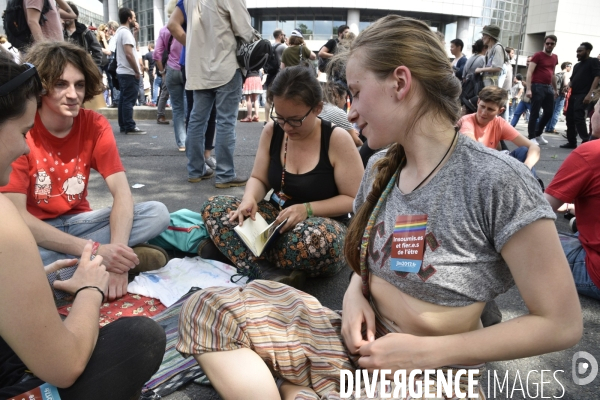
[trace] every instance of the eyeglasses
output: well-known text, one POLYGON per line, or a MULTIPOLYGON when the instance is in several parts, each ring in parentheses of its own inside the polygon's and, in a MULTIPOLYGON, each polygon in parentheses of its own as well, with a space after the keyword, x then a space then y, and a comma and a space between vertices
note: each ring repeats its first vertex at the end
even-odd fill
POLYGON ((556 44, 556 42, 546 42, 545 45, 550 46, 555 46, 556 44))
POLYGON ((282 127, 282 129, 286 122, 291 127, 297 128, 301 126, 303 122, 313 110, 313 108, 311 108, 305 115, 305 116, 300 119, 287 119, 280 117, 274 117, 273 114, 273 109, 271 109, 270 116, 271 119, 281 127, 282 127))
POLYGON ((6 96, 12 92, 27 81, 33 77, 35 77, 38 86, 41 91, 42 85, 40 78, 34 65, 29 63, 22 64, 28 66, 29 68, 1 86, 0 87, 0 96, 6 96))

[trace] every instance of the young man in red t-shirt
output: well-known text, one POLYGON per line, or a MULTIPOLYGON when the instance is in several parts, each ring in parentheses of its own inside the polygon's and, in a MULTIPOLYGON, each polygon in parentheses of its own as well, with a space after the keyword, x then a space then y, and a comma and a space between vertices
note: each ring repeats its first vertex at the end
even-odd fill
MULTIPOLYGON (((579 146, 565 159, 545 193, 546 198, 556 212, 569 211, 577 216, 578 235, 560 235, 561 243, 572 270, 577 290, 581 294, 595 298, 600 300, 600 212, 600 145, 600 140, 591 140, 579 146)), ((595 106, 595 112, 592 117, 593 137, 600 137, 600 101, 595 106)), ((596 90, 596 96, 600 95, 600 90, 596 90)))
POLYGON ((518 148, 512 151, 510 155, 518 159, 526 165, 536 177, 533 167, 540 158, 540 148, 522 135, 504 119, 497 117, 504 113, 508 95, 507 91, 495 86, 486 86, 479 94, 477 113, 464 115, 457 124, 460 133, 464 134, 479 142, 485 146, 492 149, 500 149, 499 144, 501 140, 505 140, 513 142, 518 148))
MULTIPOLYGON (((103 85, 98 69, 83 48, 66 42, 45 42, 33 46, 28 53, 27 61, 36 65, 46 92, 41 98, 34 125, 26 136, 30 152, 13 162, 9 184, 0 189, 15 204, 34 236, 44 265, 63 259, 73 259, 81 254, 88 240, 94 241, 93 253, 103 257, 103 263, 110 274, 108 299, 112 300, 127 293, 128 273, 133 268, 148 270, 162 267, 168 260, 164 251, 146 246, 131 248, 156 236, 166 229, 169 223, 168 209, 160 202, 148 202, 134 205, 131 193, 110 124, 103 116, 90 110, 81 109, 82 104, 103 91, 103 85), (97 170, 104 178, 113 198, 112 207, 92 212, 86 197, 91 168, 97 170)), ((67 268, 47 275, 50 281, 70 279, 76 267, 74 259, 67 268)), ((65 292, 55 291, 58 298, 64 297, 65 292)))
POLYGON ((544 40, 544 51, 535 53, 529 65, 527 72, 527 87, 526 96, 531 98, 531 105, 530 116, 528 126, 528 138, 537 144, 548 144, 547 140, 543 138, 542 132, 547 123, 552 117, 554 110, 554 101, 558 96, 558 91, 555 73, 555 69, 558 64, 558 58, 553 52, 555 46, 557 41, 557 37, 553 35, 547 35, 544 40), (538 120, 540 108, 543 109, 543 115, 538 124, 538 120))

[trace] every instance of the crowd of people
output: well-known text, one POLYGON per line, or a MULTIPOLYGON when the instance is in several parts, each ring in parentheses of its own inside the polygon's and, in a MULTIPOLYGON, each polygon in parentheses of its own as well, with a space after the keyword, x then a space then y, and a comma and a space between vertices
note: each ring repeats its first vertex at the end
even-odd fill
MULTIPOLYGON (((170 219, 166 205, 156 201, 134 204, 111 124, 100 114, 82 105, 105 92, 103 73, 117 112, 121 134, 145 134, 133 120, 133 107, 140 99, 144 72, 154 76, 151 100, 158 105, 157 123, 165 125, 164 108, 170 96, 177 148, 187 156, 187 179, 191 184, 214 177, 216 189, 245 186, 243 197, 213 196, 199 209, 210 237, 199 246, 198 254, 217 253, 250 280, 241 288, 210 287, 193 293, 181 308, 177 351, 194 357, 222 398, 281 399, 333 399, 340 394, 340 369, 480 369, 488 362, 534 356, 567 348, 579 342, 583 329, 578 293, 600 300, 600 233, 597 228, 600 199, 600 123, 600 60, 590 57, 593 46, 585 41, 577 50, 578 63, 563 62, 557 74, 556 36, 546 36, 543 50, 529 57, 526 76, 512 73, 514 50, 499 43, 500 27, 486 25, 469 58, 463 54, 464 41, 451 40, 451 62, 440 38, 421 20, 391 15, 381 18, 355 37, 346 25, 316 53, 307 49, 300 31, 274 31, 272 49, 280 63, 277 72, 266 77, 266 118, 250 176, 238 176, 234 165, 235 129, 242 93, 252 103, 263 82, 250 70, 244 77, 236 57, 237 40, 251 42, 257 37, 243 0, 202 2, 193 0, 171 1, 168 21, 144 58, 138 52, 136 14, 127 7, 119 9, 119 22, 110 21, 94 33, 77 21, 78 11, 73 3, 57 0, 42 26, 32 26, 32 43, 18 54, 0 48, 0 244, 0 397, 11 398, 47 383, 54 386, 62 399, 137 399, 149 378, 158 370, 165 350, 165 334, 158 324, 145 317, 124 318, 98 329, 99 305, 126 295, 129 274, 160 269, 170 260, 166 250, 146 243, 167 229, 170 219), (535 172, 546 132, 554 132, 561 109, 565 109, 569 155, 546 190, 535 172), (340 312, 326 308, 315 298, 299 290, 308 278, 333 276, 346 269, 352 272, 340 312), (530 313, 508 321, 482 324, 485 307, 516 284, 530 313), (233 231, 259 216, 280 228, 280 237, 260 255, 253 253, 233 231), (112 196, 112 207, 92 211, 87 199, 91 169, 102 175, 112 196), (576 234, 559 234, 554 223, 556 212, 568 212, 577 217, 576 234), (55 300, 72 298, 72 311, 63 322, 56 313, 55 300), (525 110, 529 109, 528 138, 513 127, 525 110), (594 107, 589 134, 586 115, 594 107), (320 78, 311 59, 326 73, 320 78), (510 153, 504 141, 517 147, 510 153)), ((42 2, 27 0, 34 17, 39 19, 42 2)), ((486 399, 482 386, 471 399, 486 399)))

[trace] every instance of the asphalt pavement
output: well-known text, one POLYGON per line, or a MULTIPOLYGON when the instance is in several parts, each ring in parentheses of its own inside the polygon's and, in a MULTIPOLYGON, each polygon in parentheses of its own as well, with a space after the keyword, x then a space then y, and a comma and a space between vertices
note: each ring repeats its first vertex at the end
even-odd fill
MULTIPOLYGON (((500 399, 559 398, 573 400, 600 399, 600 376, 587 385, 575 385, 572 373, 576 365, 583 372, 587 363, 587 372, 577 376, 581 378, 588 376, 594 362, 582 359, 576 364, 574 357, 577 352, 587 352, 596 360, 600 360, 600 302, 580 295, 584 321, 584 334, 579 344, 570 349, 540 356, 508 361, 489 363, 483 377, 484 390, 490 399, 500 399)), ((221 194, 243 196, 243 188, 216 189, 212 179, 193 184, 187 182, 185 153, 179 152, 175 143, 172 125, 157 125, 155 120, 145 120, 137 121, 139 127, 147 131, 148 135, 130 136, 119 133, 117 121, 111 120, 121 157, 126 170, 130 186, 140 184, 145 186, 132 190, 136 202, 154 200, 163 202, 171 212, 184 208, 200 212, 203 203, 211 196, 221 194)), ((263 123, 238 123, 236 128, 237 138, 235 157, 235 167, 238 175, 247 176, 251 171, 263 123)), ((334 277, 309 279, 304 290, 318 298, 322 304, 333 309, 341 309, 343 294, 347 285, 349 273, 345 271, 334 277)), ((541 147, 541 158, 536 167, 538 174, 547 186, 570 151, 557 147, 566 141, 560 135, 544 134, 549 144, 541 147)), ((496 299, 505 321, 524 314, 527 310, 517 288, 513 288, 496 299)), ((93 173, 88 186, 90 205, 95 209, 112 205, 112 198, 100 174, 93 173)), ((212 388, 199 386, 193 383, 164 398, 169 400, 212 399, 220 398, 212 388)), ((556 222, 557 230, 568 233, 568 221, 559 213, 556 222)), ((526 133, 526 126, 523 121, 517 127, 521 133, 526 133)), ((565 123, 558 123, 557 130, 565 131, 565 123)), ((556 333, 547 331, 548 338, 556 333)))

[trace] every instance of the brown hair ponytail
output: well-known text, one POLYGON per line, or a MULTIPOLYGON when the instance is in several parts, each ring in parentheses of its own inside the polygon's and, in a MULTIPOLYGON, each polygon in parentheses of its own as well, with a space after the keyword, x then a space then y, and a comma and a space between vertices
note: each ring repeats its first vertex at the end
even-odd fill
POLYGON ((360 275, 360 247, 363 235, 369 219, 372 212, 377 203, 379 198, 397 169, 405 164, 404 150, 402 146, 398 144, 393 144, 387 151, 386 156, 375 163, 373 169, 377 169, 377 176, 366 199, 354 217, 349 227, 345 240, 344 252, 347 261, 353 270, 360 275))

